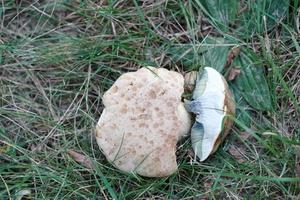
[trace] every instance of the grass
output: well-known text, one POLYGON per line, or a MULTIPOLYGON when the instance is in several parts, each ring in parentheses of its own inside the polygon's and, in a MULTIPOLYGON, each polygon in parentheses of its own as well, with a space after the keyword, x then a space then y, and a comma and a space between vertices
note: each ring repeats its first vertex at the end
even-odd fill
MULTIPOLYGON (((299 36, 296 25, 300 3, 296 0, 290 2, 287 12, 275 24, 266 0, 259 3, 249 1, 240 1, 239 10, 249 3, 254 7, 250 20, 248 15, 238 15, 235 24, 227 25, 208 11, 204 1, 159 1, 155 3, 151 1, 74 1, 62 0, 40 1, 16 1, 9 0, 0 2, 0 199, 15 199, 23 191, 30 190, 31 199, 228 199, 300 199, 300 174, 296 170, 296 159, 300 154, 299 98, 300 94, 299 36), (93 129, 102 111, 101 96, 122 73, 135 70, 143 66, 159 66, 182 72, 201 68, 201 49, 206 48, 203 39, 209 36, 223 36, 233 38, 235 44, 229 46, 244 46, 255 52, 256 56, 254 62, 263 66, 272 101, 272 109, 265 111, 258 110, 237 99, 238 107, 241 111, 245 110, 243 117, 235 120, 235 127, 216 153, 203 163, 194 161, 189 138, 180 142, 177 153, 179 166, 179 171, 169 177, 160 179, 146 178, 120 172, 108 163, 96 144, 93 134, 93 129), (67 154, 71 148, 91 159, 94 169, 90 170, 76 161, 67 154), (239 150, 238 156, 230 152, 232 146, 239 150), (268 20, 263 22, 263 16, 268 20)), ((228 69, 223 69, 224 74, 228 73, 228 69)))

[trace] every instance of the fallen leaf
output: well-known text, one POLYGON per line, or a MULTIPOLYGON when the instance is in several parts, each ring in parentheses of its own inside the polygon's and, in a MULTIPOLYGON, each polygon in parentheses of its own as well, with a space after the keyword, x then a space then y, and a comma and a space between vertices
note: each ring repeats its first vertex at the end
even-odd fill
POLYGON ((77 162, 81 164, 87 168, 91 169, 93 168, 92 165, 93 167, 91 160, 84 155, 77 152, 73 150, 69 150, 68 153, 70 156, 71 157, 77 162))
POLYGON ((244 158, 243 154, 245 154, 245 152, 242 148, 234 147, 236 146, 231 146, 228 151, 229 151, 230 154, 236 159, 238 163, 243 163, 247 161, 244 158))
POLYGON ((226 68, 230 67, 232 63, 235 58, 240 52, 240 48, 239 46, 235 46, 233 47, 232 47, 228 54, 225 65, 224 64, 224 68, 226 68))
POLYGON ((234 80, 241 72, 241 69, 237 68, 232 68, 229 73, 229 75, 227 79, 230 81, 234 80))

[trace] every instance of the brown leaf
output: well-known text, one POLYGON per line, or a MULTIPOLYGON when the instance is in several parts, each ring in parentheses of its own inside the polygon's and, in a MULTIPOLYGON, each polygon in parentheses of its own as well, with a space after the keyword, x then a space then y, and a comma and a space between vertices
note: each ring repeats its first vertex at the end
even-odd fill
POLYGON ((228 80, 231 81, 235 79, 241 72, 241 69, 236 68, 232 68, 231 70, 230 68, 229 77, 228 75, 228 80))
POLYGON ((238 163, 243 163, 247 161, 244 158, 243 154, 245 154, 245 152, 242 148, 234 147, 236 146, 231 146, 228 151, 229 151, 230 154, 236 159, 238 163))
POLYGON ((92 165, 93 167, 91 160, 86 157, 86 156, 76 152, 77 151, 71 150, 68 151, 69 156, 73 158, 74 160, 87 168, 91 169, 93 168, 92 165))
POLYGON ((239 54, 240 50, 240 47, 239 46, 236 46, 232 47, 232 48, 228 54, 227 59, 225 64, 225 68, 230 67, 235 57, 239 54))

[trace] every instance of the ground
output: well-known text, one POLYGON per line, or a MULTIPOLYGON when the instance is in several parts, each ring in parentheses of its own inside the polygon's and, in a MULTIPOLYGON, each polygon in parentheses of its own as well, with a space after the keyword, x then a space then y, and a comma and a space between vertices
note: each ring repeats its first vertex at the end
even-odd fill
POLYGON ((1 0, 0 6, 0 199, 67 199, 272 199, 300 199, 300 124, 299 120, 300 106, 300 57, 299 34, 300 4, 299 0, 273 1, 235 0, 155 1, 122 0, 118 1, 64 0, 33 1, 21 0, 1 0), (121 172, 108 163, 95 142, 94 128, 103 108, 101 101, 102 95, 122 73, 135 70, 145 66, 163 67, 177 71, 183 74, 192 70, 201 70, 207 64, 212 65, 225 75, 235 95, 239 114, 235 119, 235 125, 216 153, 204 162, 198 162, 194 157, 189 138, 184 139, 179 143, 177 152, 179 168, 178 172, 166 178, 147 178, 121 172), (215 47, 218 53, 221 47, 228 47, 230 53, 226 54, 206 54, 203 49, 207 49, 206 38, 223 38, 215 47), (248 63, 261 66, 252 69, 251 73, 244 71, 242 59, 240 64, 235 58, 243 54, 252 56, 248 63), (245 84, 243 77, 250 78, 259 83, 255 87, 245 84), (219 58, 225 60, 226 64, 219 64, 219 58), (237 75, 227 76, 233 71, 237 75), (240 48, 239 52, 235 52, 235 48, 240 48))

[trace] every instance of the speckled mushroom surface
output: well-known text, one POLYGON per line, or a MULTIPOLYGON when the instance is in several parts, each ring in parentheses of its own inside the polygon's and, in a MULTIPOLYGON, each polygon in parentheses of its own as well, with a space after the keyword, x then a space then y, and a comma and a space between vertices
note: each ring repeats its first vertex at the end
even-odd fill
POLYGON ((181 74, 161 68, 146 67, 134 72, 126 73, 120 76, 112 86, 103 96, 103 103, 105 107, 96 127, 96 136, 97 142, 108 160, 119 169, 128 172, 132 172, 149 177, 163 177, 174 173, 177 169, 176 155, 175 154, 177 141, 184 135, 189 133, 191 125, 190 117, 188 113, 185 109, 181 100, 181 96, 184 90, 184 80, 181 74))

